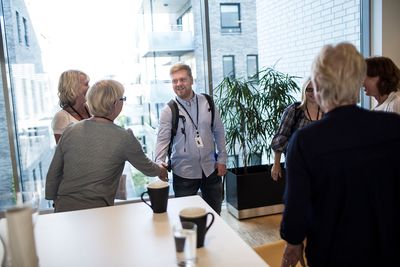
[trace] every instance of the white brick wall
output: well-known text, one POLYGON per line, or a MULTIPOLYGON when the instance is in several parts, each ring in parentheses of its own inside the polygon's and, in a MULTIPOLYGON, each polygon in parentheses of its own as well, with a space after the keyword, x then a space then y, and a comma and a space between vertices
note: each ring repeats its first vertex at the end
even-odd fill
POLYGON ((278 70, 297 76, 304 77, 309 75, 313 59, 323 45, 331 43, 335 43, 343 41, 348 41, 360 48, 360 0, 282 0, 278 1, 272 0, 257 0, 257 27, 259 58, 259 66, 263 67, 275 65, 278 70))

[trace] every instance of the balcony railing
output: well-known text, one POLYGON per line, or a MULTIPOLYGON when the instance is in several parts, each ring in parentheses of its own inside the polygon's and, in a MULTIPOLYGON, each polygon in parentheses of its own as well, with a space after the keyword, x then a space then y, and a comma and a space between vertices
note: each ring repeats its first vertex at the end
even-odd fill
POLYGON ((148 32, 146 38, 142 39, 141 48, 141 55, 144 57, 165 57, 180 56, 190 52, 194 51, 194 41, 193 32, 189 31, 156 31, 152 32, 148 32))

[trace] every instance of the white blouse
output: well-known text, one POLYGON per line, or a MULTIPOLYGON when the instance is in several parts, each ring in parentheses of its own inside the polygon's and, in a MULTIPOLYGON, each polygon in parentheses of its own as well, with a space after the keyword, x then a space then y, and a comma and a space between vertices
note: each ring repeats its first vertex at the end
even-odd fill
POLYGON ((375 107, 374 110, 380 111, 393 112, 400 114, 400 92, 398 91, 394 91, 396 92, 391 92, 386 100, 381 104, 375 107))
POLYGON ((53 131, 54 134, 59 134, 61 135, 67 127, 74 123, 78 122, 78 120, 76 119, 70 114, 66 111, 64 110, 60 110, 54 116, 51 124, 53 131))

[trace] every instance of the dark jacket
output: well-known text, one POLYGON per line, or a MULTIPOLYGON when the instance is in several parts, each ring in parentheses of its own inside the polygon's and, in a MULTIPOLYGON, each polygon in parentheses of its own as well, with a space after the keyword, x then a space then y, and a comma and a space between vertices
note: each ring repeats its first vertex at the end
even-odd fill
POLYGON ((326 114, 323 119, 296 132, 288 145, 285 200, 285 207, 281 227, 281 237, 291 244, 298 244, 307 238, 306 255, 308 263, 311 267, 321 266, 394 266, 398 265, 397 256, 400 250, 399 219, 400 207, 399 203, 400 191, 400 116, 393 113, 370 111, 352 105, 337 108, 326 114))

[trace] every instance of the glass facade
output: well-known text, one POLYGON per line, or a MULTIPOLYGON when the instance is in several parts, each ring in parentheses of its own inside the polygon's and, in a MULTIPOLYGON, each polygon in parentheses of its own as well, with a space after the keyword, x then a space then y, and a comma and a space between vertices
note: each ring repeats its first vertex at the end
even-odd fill
MULTIPOLYGON (((83 1, 75 0, 62 1, 42 0, 0 0, 1 8, 0 26, 1 30, 0 58, 1 68, 0 112, 5 115, 0 116, 0 193, 23 191, 35 191, 43 196, 46 176, 56 146, 50 122, 59 109, 57 91, 58 78, 63 71, 70 69, 80 69, 89 75, 91 84, 99 79, 110 78, 118 80, 125 86, 127 99, 124 109, 116 122, 122 127, 132 129, 149 158, 154 158, 154 148, 160 111, 170 99, 174 97, 168 70, 175 62, 184 62, 192 67, 195 92, 212 94, 212 89, 226 76, 249 77, 264 66, 258 66, 269 50, 259 38, 264 31, 258 29, 257 8, 262 1, 245 0, 235 1, 206 1, 174 0, 167 3, 153 0, 117 0, 113 2, 90 0, 83 1)), ((121 199, 137 199, 151 178, 145 177, 128 163, 125 168, 127 195, 121 199)), ((51 203, 42 200, 42 209, 51 208, 51 203)), ((232 155, 232 161, 238 162, 237 155, 232 155)), ((314 58, 310 52, 307 57, 314 58)))

